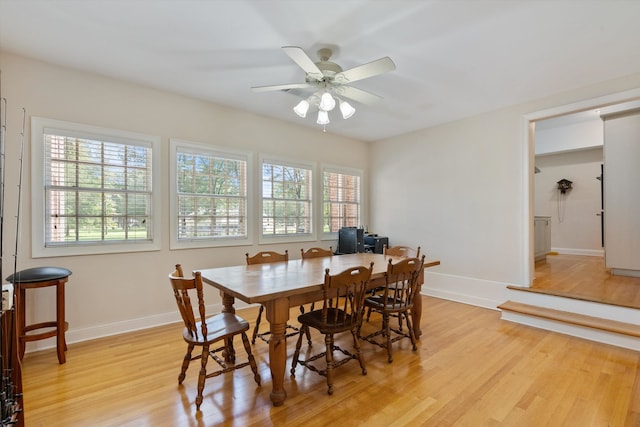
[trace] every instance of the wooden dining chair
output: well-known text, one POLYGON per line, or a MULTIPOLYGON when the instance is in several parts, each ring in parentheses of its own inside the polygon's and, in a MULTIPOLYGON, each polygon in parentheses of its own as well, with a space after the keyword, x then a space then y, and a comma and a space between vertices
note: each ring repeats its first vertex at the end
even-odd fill
MULTIPOLYGON (((413 257, 418 258, 420 255, 421 247, 419 246, 415 249, 408 246, 395 246, 389 247, 385 244, 383 247, 383 251, 384 255, 392 256, 407 257, 413 257)), ((378 287, 370 291, 372 296, 378 294, 383 291, 384 287, 378 287)), ((367 307, 366 321, 369 322, 372 311, 376 311, 371 307, 367 307)), ((402 329, 402 320, 399 316, 399 328, 402 329)))
POLYGON ((295 378, 295 370, 298 363, 319 374, 326 377, 328 394, 333 394, 333 377, 334 369, 354 359, 358 360, 363 376, 367 373, 363 356, 360 350, 359 333, 362 324, 364 301, 367 284, 370 278, 373 267, 373 262, 370 267, 360 266, 347 269, 335 275, 331 275, 329 269, 325 270, 323 289, 323 308, 299 315, 298 320, 301 324, 301 332, 298 338, 295 351, 292 359, 291 376, 295 378), (300 353, 303 335, 312 327, 325 335, 325 351, 311 356, 305 359, 300 359, 300 353), (334 340, 334 334, 350 332, 353 340, 353 352, 336 346, 334 340), (323 367, 318 367, 313 362, 324 357, 327 364, 323 367), (344 356, 338 360, 334 359, 334 354, 337 350, 344 356))
MULTIPOLYGON (((312 247, 307 250, 301 249, 301 259, 305 260, 306 259, 310 259, 328 257, 333 257, 333 250, 331 245, 328 249, 317 247, 312 247)), ((310 306, 310 311, 314 310, 315 306, 315 302, 312 302, 310 306)), ((311 346, 311 339, 309 334, 307 337, 309 346, 311 346)), ((305 310, 304 306, 300 306, 301 312, 303 314, 305 310)))
POLYGON ((387 247, 387 245, 384 245, 383 250, 384 255, 393 256, 411 257, 420 258, 420 251, 421 249, 419 245, 416 249, 407 246, 397 246, 387 247))
POLYGON ((392 351, 392 344, 405 337, 411 340, 413 351, 417 350, 416 340, 410 314, 414 303, 414 298, 419 298, 418 290, 418 279, 422 271, 425 255, 420 258, 406 258, 394 263, 390 258, 385 277, 385 286, 383 292, 366 298, 364 302, 365 307, 371 308, 383 315, 382 327, 377 331, 365 336, 361 336, 362 339, 387 349, 389 363, 393 362, 392 351), (399 328, 391 328, 389 318, 393 315, 399 316, 401 326, 403 318, 407 325, 407 332, 399 328), (375 338, 382 335, 383 340, 375 338), (395 333, 393 338, 391 332, 395 333))
POLYGON ((247 265, 262 264, 277 262, 284 262, 288 261, 288 249, 284 253, 280 253, 273 251, 263 251, 259 252, 252 256, 246 253, 246 259, 247 265))
POLYGON ((301 249, 301 259, 307 259, 325 257, 329 257, 333 256, 333 251, 331 246, 327 249, 316 247, 312 247, 307 250, 301 249))
POLYGON ((246 332, 249 328, 249 323, 237 315, 230 313, 220 313, 206 318, 201 275, 199 271, 195 272, 191 278, 185 278, 180 264, 176 264, 175 270, 169 277, 180 314, 184 323, 183 338, 188 344, 177 383, 182 384, 191 361, 201 359, 201 364, 197 386, 196 407, 199 411, 203 400, 203 392, 206 379, 236 370, 248 366, 252 369, 256 383, 260 386, 261 380, 246 332), (248 356, 248 361, 236 364, 233 340, 236 335, 241 335, 243 344, 248 356), (207 372, 207 363, 210 356, 222 368, 212 372, 207 372), (192 354, 195 347, 202 347, 201 353, 194 356, 192 354), (198 316, 194 312, 192 301, 197 302, 198 316), (223 352, 225 360, 218 356, 219 352, 223 352))
MULTIPOLYGON (((288 249, 284 253, 280 253, 272 251, 261 251, 252 256, 247 253, 245 254, 247 265, 261 264, 265 264, 277 262, 284 262, 288 261, 288 249)), ((264 311, 264 306, 260 305, 253 332, 251 341, 254 345, 258 337, 268 344, 270 335, 270 331, 260 333, 259 330, 261 321, 264 311)), ((297 335, 300 329, 288 323, 285 328, 291 332, 285 333, 285 337, 291 337, 297 335)))

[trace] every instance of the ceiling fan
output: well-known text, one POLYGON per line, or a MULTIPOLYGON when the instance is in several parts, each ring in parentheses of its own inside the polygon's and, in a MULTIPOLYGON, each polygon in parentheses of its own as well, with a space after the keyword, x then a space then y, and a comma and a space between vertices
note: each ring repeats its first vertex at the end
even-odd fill
POLYGON ((300 102, 294 108, 294 112, 301 117, 305 117, 311 106, 318 108, 318 124, 325 125, 329 123, 328 112, 334 109, 337 101, 344 120, 350 117, 355 113, 355 108, 348 103, 347 99, 366 105, 373 104, 383 98, 377 95, 349 85, 354 82, 379 75, 396 69, 394 62, 387 56, 374 61, 345 70, 337 64, 331 61, 332 50, 327 48, 319 49, 317 53, 320 60, 314 63, 302 48, 294 46, 283 46, 283 50, 305 73, 305 82, 277 85, 252 87, 252 92, 283 91, 287 92, 297 90, 313 89, 313 94, 300 102))

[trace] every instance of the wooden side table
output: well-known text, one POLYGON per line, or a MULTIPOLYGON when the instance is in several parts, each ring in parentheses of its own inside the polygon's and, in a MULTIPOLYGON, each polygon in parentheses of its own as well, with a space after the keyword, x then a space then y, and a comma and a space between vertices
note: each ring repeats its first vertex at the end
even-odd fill
POLYGON ((26 342, 39 340, 57 336, 57 355, 60 364, 64 364, 66 360, 65 350, 67 350, 65 334, 69 324, 65 321, 65 284, 72 273, 68 269, 57 267, 36 267, 17 272, 6 278, 7 281, 13 283, 16 297, 17 333, 19 359, 24 357, 26 342), (27 325, 25 316, 26 304, 25 294, 27 289, 36 289, 51 286, 56 286, 56 320, 27 325), (39 331, 36 333, 28 333, 33 331, 39 331))

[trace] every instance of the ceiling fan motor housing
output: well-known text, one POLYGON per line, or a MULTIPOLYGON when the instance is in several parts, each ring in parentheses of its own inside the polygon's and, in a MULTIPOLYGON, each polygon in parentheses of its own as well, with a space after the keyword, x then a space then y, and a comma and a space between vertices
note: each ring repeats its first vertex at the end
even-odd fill
MULTIPOLYGON (((319 70, 323 73, 325 82, 331 82, 334 76, 338 73, 342 72, 343 70, 341 66, 329 60, 332 54, 331 49, 325 48, 318 50, 317 54, 321 61, 315 63, 319 70)), ((317 79, 307 76, 306 83, 317 82, 317 79)))

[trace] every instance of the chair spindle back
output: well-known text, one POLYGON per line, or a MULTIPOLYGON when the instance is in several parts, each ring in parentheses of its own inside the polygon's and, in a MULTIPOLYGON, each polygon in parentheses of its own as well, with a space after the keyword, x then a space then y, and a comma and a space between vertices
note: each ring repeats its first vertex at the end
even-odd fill
POLYGON ((386 285, 384 289, 383 298, 389 311, 404 310, 412 308, 418 285, 418 278, 422 271, 425 256, 423 255, 420 259, 416 257, 412 258, 406 258, 394 264, 390 258, 385 276, 386 280, 386 285))
POLYGON ((323 297, 324 301, 322 311, 322 323, 325 325, 329 324, 334 325, 342 323, 345 329, 349 329, 362 323, 364 304, 364 300, 366 293, 367 284, 370 278, 373 267, 373 262, 369 268, 362 266, 350 268, 334 275, 330 275, 329 269, 325 269, 325 277, 323 287, 323 297))
POLYGON ((181 264, 177 264, 176 269, 169 277, 174 293, 177 305, 185 326, 191 336, 197 337, 199 333, 201 337, 207 337, 207 328, 205 320, 206 316, 201 273, 198 271, 194 272, 192 278, 184 278, 181 264), (193 294, 196 297, 201 326, 199 331, 197 327, 198 322, 196 318, 191 299, 193 294))

